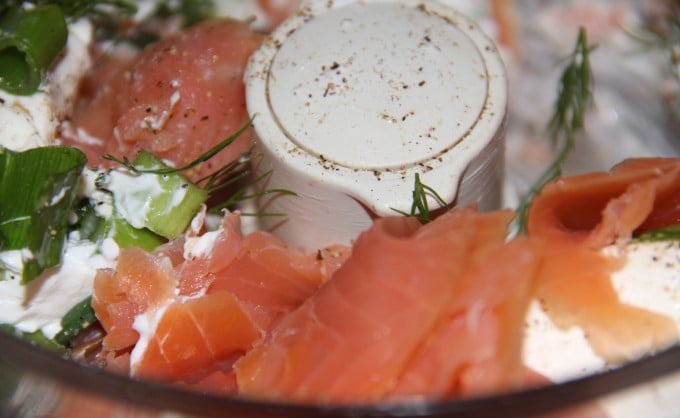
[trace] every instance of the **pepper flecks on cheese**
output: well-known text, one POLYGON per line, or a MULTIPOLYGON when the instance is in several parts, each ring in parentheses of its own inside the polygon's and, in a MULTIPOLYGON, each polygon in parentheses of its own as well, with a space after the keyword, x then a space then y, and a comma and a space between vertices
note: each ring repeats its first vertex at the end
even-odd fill
MULTIPOLYGON (((626 247, 626 263, 620 270, 613 273, 611 280, 620 300, 625 303, 673 318, 680 331, 680 242, 667 241, 663 242, 630 243, 626 247)), ((526 334, 524 352, 524 361, 530 367, 556 382, 560 382, 598 372, 610 367, 605 360, 598 356, 589 345, 587 335, 578 326, 563 330, 556 327, 542 309, 539 301, 534 301, 530 308, 526 321, 526 334)), ((607 247, 603 251, 608 254, 616 253, 621 250, 615 247, 607 247)), ((664 347, 650 347, 650 351, 657 351, 664 347)))
POLYGON ((84 74, 92 66, 92 59, 89 48, 93 40, 93 25, 88 19, 81 19, 69 25, 68 41, 66 47, 49 72, 38 92, 28 96, 19 96, 0 90, 0 146, 15 151, 20 151, 53 144, 55 135, 61 121, 70 115, 72 111, 80 80, 84 74))
MULTIPOLYGON (((680 241, 663 241, 659 242, 633 242, 625 246, 626 264, 611 276, 613 286, 621 302, 667 316, 672 319, 680 331, 680 241)), ((558 328, 543 310, 539 301, 535 300, 531 304, 525 320, 525 334, 523 350, 523 362, 531 369, 558 383, 602 372, 614 367, 592 349, 587 335, 582 328, 575 326, 565 329, 558 328)), ((599 405, 611 418, 638 418, 641 411, 654 412, 651 416, 673 416, 676 402, 669 394, 675 393, 678 384, 675 378, 663 384, 657 383, 636 393, 627 393, 602 400, 599 405)), ((621 248, 611 246, 602 251, 607 254, 620 254, 621 248)), ((651 353, 661 350, 665 347, 654 347, 650 346, 651 353)))

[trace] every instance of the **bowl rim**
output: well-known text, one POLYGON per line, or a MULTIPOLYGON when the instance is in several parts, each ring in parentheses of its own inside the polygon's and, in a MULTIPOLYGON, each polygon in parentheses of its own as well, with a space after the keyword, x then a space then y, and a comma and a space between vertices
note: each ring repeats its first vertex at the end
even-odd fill
POLYGON ((554 411, 573 406, 659 378, 680 369, 680 343, 656 354, 645 357, 611 370, 552 385, 484 397, 405 403, 381 403, 366 405, 331 405, 284 403, 198 393, 161 383, 135 380, 103 369, 84 365, 28 343, 4 331, 0 331, 0 363, 3 368, 10 367, 20 372, 27 371, 40 377, 46 377, 75 390, 112 400, 120 401, 143 409, 181 413, 193 416, 214 417, 229 415, 241 417, 267 416, 280 417, 288 416, 303 417, 335 416, 340 417, 392 417, 401 416, 424 417, 484 417, 493 416, 520 417, 554 411))

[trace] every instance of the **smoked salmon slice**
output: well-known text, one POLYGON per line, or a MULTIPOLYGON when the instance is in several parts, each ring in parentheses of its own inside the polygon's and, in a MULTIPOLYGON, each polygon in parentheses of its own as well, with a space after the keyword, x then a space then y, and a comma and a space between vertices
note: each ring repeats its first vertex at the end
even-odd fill
POLYGON ((577 242, 587 240, 587 245, 593 248, 600 248, 620 240, 628 240, 636 230, 659 228, 680 223, 680 159, 674 158, 629 159, 612 168, 611 172, 599 172, 561 178, 545 186, 532 203, 527 224, 528 235, 546 237, 552 244, 559 240, 577 242))
POLYGON ((172 303, 163 311, 162 316, 151 337, 142 351, 140 358, 132 364, 132 374, 137 377, 164 381, 180 380, 190 381, 206 375, 207 371, 214 372, 221 364, 225 363, 228 371, 232 361, 250 348, 261 335, 261 331, 253 322, 244 308, 236 298, 225 292, 217 292, 203 297, 172 303))
POLYGON ((545 246, 540 276, 537 284, 536 295, 555 324, 564 329, 577 325, 585 331, 594 350, 602 357, 613 364, 623 363, 653 352, 678 340, 678 329, 671 318, 621 303, 611 283, 611 274, 625 265, 625 245, 636 231, 678 224, 680 220, 680 159, 654 159, 626 160, 607 173, 594 173, 560 179, 546 186, 533 201, 528 220, 528 233, 530 237, 543 240, 545 246), (603 247, 616 244, 619 248, 617 253, 606 255, 601 251, 603 247))
POLYGON ((136 316, 151 309, 159 307, 168 301, 174 299, 174 289, 177 283, 177 277, 170 262, 167 258, 157 256, 135 247, 121 249, 115 270, 99 270, 94 281, 92 305, 101 324, 107 333, 103 341, 104 350, 109 351, 123 350, 130 347, 136 343, 139 335, 132 326, 136 316))
POLYGON ((438 325, 442 315, 461 285, 459 278, 463 276, 471 259, 486 252, 482 247, 475 255, 475 234, 487 245, 502 244, 512 214, 506 211, 489 214, 477 214, 473 209, 448 212, 424 227, 412 218, 385 218, 376 220, 372 228, 358 237, 351 255, 335 275, 299 308, 287 315, 278 323, 264 343, 250 351, 234 364, 240 393, 246 396, 298 401, 331 402, 370 402, 383 399, 393 390, 413 356, 438 325), (485 224, 495 225, 489 229, 479 227, 485 224))
MULTIPOLYGON (((242 79, 248 57, 261 44, 262 36, 252 31, 247 22, 222 19, 204 21, 182 32, 172 35, 149 46, 129 61, 121 60, 121 67, 116 71, 110 67, 116 64, 103 66, 101 70, 108 73, 104 76, 93 74, 92 78, 106 80, 91 100, 77 104, 77 109, 72 118, 71 129, 62 132, 62 142, 81 148, 87 155, 90 165, 107 165, 101 157, 106 154, 133 159, 139 150, 144 149, 162 159, 174 162, 177 167, 187 164, 245 126, 249 119, 245 106, 245 89, 242 79)), ((197 180, 236 159, 252 145, 252 132, 246 132, 225 150, 198 167, 185 173, 190 179, 197 180)))
POLYGON ((536 246, 526 238, 519 238, 506 245, 497 241, 505 236, 505 223, 496 225, 496 240, 476 245, 461 277, 455 278, 460 283, 441 315, 435 327, 411 358, 390 398, 401 402, 452 397, 489 395, 520 388, 525 382, 525 372, 521 360, 524 318, 531 299, 533 286, 540 259, 536 246), (480 250, 485 253, 483 257, 478 257, 480 250))
POLYGON ((234 295, 241 301, 251 306, 259 319, 260 326, 268 330, 276 320, 306 300, 319 286, 325 280, 320 263, 315 254, 307 254, 286 247, 281 240, 268 233, 258 231, 244 237, 239 253, 230 264, 221 270, 214 272, 214 279, 208 288, 207 293, 226 291, 234 295))
POLYGON ((108 333, 105 348, 118 364, 129 356, 132 376, 171 382, 200 390, 274 401, 353 404, 381 401, 396 402, 486 395, 520 388, 529 384, 521 358, 524 321, 529 302, 536 297, 559 328, 582 327, 596 352, 611 364, 626 362, 677 341, 679 334, 673 319, 620 302, 612 284, 610 275, 625 264, 625 243, 640 231, 653 226, 679 224, 680 159, 629 160, 607 172, 564 178, 547 185, 535 199, 529 214, 528 235, 507 241, 508 225, 515 214, 509 210, 481 213, 472 208, 452 209, 425 225, 410 217, 379 218, 357 240, 352 248, 339 247, 308 254, 288 247, 279 239, 263 231, 242 236, 239 214, 225 214, 221 228, 196 237, 190 234, 150 255, 135 249, 123 249, 116 271, 101 271, 95 282, 95 309, 108 333), (139 343, 139 317, 146 318, 151 330, 139 343))
POLYGON ((266 232, 255 232, 244 237, 241 232, 240 216, 234 212, 224 215, 220 229, 195 236, 193 232, 161 247, 153 254, 134 248, 121 250, 116 269, 99 272, 95 282, 94 309, 107 333, 101 358, 116 365, 116 370, 129 370, 132 377, 168 382, 173 382, 198 390, 220 393, 232 393, 236 385, 232 368, 233 362, 247 351, 267 333, 277 319, 297 307, 312 294, 345 257, 346 251, 343 247, 323 250, 324 257, 287 247, 281 240, 266 232), (120 367, 126 359, 130 367, 120 367))

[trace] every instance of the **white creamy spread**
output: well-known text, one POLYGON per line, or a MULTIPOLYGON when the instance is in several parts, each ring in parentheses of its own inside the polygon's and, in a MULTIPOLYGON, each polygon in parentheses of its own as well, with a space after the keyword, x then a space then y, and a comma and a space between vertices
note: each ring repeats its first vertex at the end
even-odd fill
MULTIPOLYGON (((621 301, 672 318, 680 330, 680 242, 657 242, 633 243, 626 245, 627 261, 624 267, 612 275, 612 283, 621 301)), ((537 302, 532 302, 526 320, 523 358, 526 365, 555 382, 560 382, 604 371, 609 367, 605 360, 597 355, 591 347, 583 330, 578 327, 563 330, 556 327, 537 302)), ((645 388, 634 397, 616 396, 602 400, 599 405, 612 417, 621 418, 639 418, 640 407, 656 411, 655 417, 675 417, 673 410, 677 412, 678 402, 675 398, 666 396, 661 397, 659 391, 663 388, 654 385, 650 388, 645 388), (636 407, 631 409, 629 399, 636 399, 636 407)), ((619 250, 616 247, 605 248, 604 252, 610 254, 619 250)))
POLYGON ((130 361, 131 375, 133 374, 137 364, 141 361, 148 346, 149 342, 155 333, 156 329, 162 318, 167 308, 174 301, 170 298, 166 303, 159 307, 136 316, 133 322, 132 328, 139 333, 139 338, 130 354, 130 361))
MULTIPOLYGON (((147 221, 152 210, 152 202, 158 197, 167 193, 162 187, 158 175, 145 173, 137 174, 122 170, 110 170, 102 179, 101 185, 113 193, 114 205, 117 213, 135 228, 143 228, 148 225, 147 221)), ((175 188, 167 208, 168 210, 182 202, 187 192, 186 188, 175 188)), ((162 213, 153 216, 165 216, 162 213)))
POLYGON ((29 96, 15 96, 0 89, 0 146, 16 151, 21 151, 37 147, 51 145, 57 128, 61 120, 71 112, 77 92, 80 79, 92 64, 89 47, 93 39, 93 27, 89 20, 81 19, 69 25, 68 42, 62 55, 57 61, 39 91, 29 96))
MULTIPOLYGON (((680 331, 680 242, 659 242, 632 243, 627 245, 627 259, 625 267, 612 274, 612 283, 621 301, 628 304, 670 317, 674 320, 680 331)), ((526 323, 527 331, 524 348, 524 361, 529 366, 554 381, 559 382, 601 371, 607 367, 606 362, 596 354, 590 346, 582 329, 575 327, 565 330, 558 329, 543 311, 538 302, 533 302, 528 313, 526 323)), ((610 247, 603 251, 610 254, 618 249, 610 247)))
POLYGON ((92 294, 93 282, 97 269, 114 267, 118 252, 118 246, 110 239, 106 239, 101 249, 92 242, 69 242, 61 266, 48 271, 26 285, 21 284, 19 275, 9 280, 0 281, 0 323, 9 323, 25 333, 40 330, 49 338, 53 338, 61 329, 61 319, 73 306, 92 294))
POLYGON ((214 246, 220 236, 223 232, 223 228, 218 230, 207 232, 198 237, 188 237, 185 242, 183 255, 186 260, 190 260, 194 258, 210 255, 213 251, 214 246))
POLYGON ((0 280, 11 279, 16 275, 21 276, 25 262, 33 259, 33 254, 29 248, 23 248, 25 249, 11 250, 0 252, 0 266, 5 270, 3 274, 0 274, 0 280))

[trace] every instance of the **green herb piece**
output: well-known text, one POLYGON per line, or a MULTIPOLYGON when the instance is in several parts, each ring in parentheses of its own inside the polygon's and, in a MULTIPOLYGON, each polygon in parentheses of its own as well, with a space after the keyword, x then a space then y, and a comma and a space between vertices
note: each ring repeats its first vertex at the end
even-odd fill
POLYGON ((105 186, 104 181, 100 182, 100 187, 109 190, 113 193, 117 213, 135 228, 144 227, 168 239, 175 239, 184 232, 197 212, 208 196, 208 192, 187 180, 180 172, 168 166, 149 152, 141 151, 133 164, 125 163, 131 172, 123 174, 114 172, 108 173, 106 177, 122 176, 126 177, 133 176, 126 183, 116 184, 116 179, 105 186))
MULTIPOLYGON (((228 198, 221 202, 210 207, 209 211, 212 213, 218 213, 225 209, 233 206, 248 200, 257 198, 271 194, 281 194, 297 196, 295 192, 285 189, 267 189, 257 190, 257 185, 266 183, 267 179, 272 175, 273 171, 268 171, 251 180, 251 170, 247 169, 230 178, 226 181, 220 184, 220 187, 225 187, 228 185, 239 183, 239 180, 246 180, 243 184, 230 194, 228 198)), ((278 213, 241 213, 242 216, 284 216, 284 214, 278 213)))
MULTIPOLYGON (((252 180, 252 149, 247 151, 237 159, 196 182, 195 185, 201 188, 211 195, 220 190, 235 188, 224 201, 212 205, 207 209, 212 213, 218 213, 224 209, 247 200, 275 193, 297 195, 293 191, 282 189, 266 189, 250 193, 256 185, 265 183, 272 173, 267 171, 252 180)), ((134 173, 169 175, 192 169, 202 163, 207 161, 232 143, 252 125, 252 118, 238 131, 219 143, 209 150, 184 166, 176 168, 165 166, 155 166, 143 167, 131 162, 127 157, 120 158, 107 154, 103 158, 120 164, 134 173)), ((261 213, 255 214, 242 213, 243 216, 280 216, 284 214, 261 213)))
POLYGON ((555 159, 545 172, 538 179, 522 199, 517 210, 517 214, 514 224, 520 234, 526 234, 526 224, 532 200, 546 184, 562 176, 562 168, 566 159, 573 149, 577 134, 583 130, 586 111, 592 100, 593 80, 589 56, 594 47, 588 45, 586 31, 582 27, 579 32, 575 48, 568 58, 568 63, 561 76, 558 91, 558 96, 554 105, 554 112, 548 124, 548 134, 554 148, 560 147, 555 159))
POLYGON ((122 248, 131 247, 138 247, 150 252, 166 241, 163 238, 149 229, 143 228, 135 228, 123 218, 114 215, 112 220, 113 238, 117 245, 122 248))
POLYGON ((30 95, 37 91, 49 67, 67 43, 68 30, 62 10, 54 5, 45 5, 26 10, 18 6, 6 10, 0 17, 0 88, 10 93, 18 95, 30 95))
MULTIPOLYGON (((19 251, 22 255, 23 267, 21 273, 22 283, 27 283, 34 279, 47 269, 60 264, 68 228, 68 218, 75 198, 78 182, 86 162, 86 156, 79 150, 71 147, 51 146, 33 149, 22 152, 15 152, 0 148, 0 196, 4 196, 0 201, 0 252, 19 251)), ((6 269, 0 265, 0 270, 6 269)))
MULTIPOLYGON (((148 223, 147 228, 156 233, 169 239, 175 239, 184 232, 208 196, 207 192, 189 181, 179 173, 166 173, 158 176, 163 193, 153 198, 150 202, 146 219, 148 223), (178 194, 184 195, 180 201, 176 201, 178 194)), ((135 163, 135 168, 139 170, 165 168, 169 167, 150 153, 143 151, 138 154, 135 163)))
POLYGON ((661 229, 645 231, 634 238, 635 241, 648 242, 671 241, 680 241, 680 225, 673 225, 661 229))
POLYGON ((0 328, 4 331, 12 334, 34 345, 45 349, 63 354, 64 352, 64 348, 53 340, 47 337, 39 330, 30 333, 21 331, 11 324, 0 324, 0 328))
POLYGON ((433 188, 422 183, 420 179, 419 173, 415 173, 414 188, 412 194, 413 202, 409 213, 396 209, 392 209, 396 212, 405 216, 415 216, 423 224, 429 223, 433 218, 428 202, 428 198, 434 198, 441 208, 447 207, 448 205, 444 200, 433 188))
POLYGON ((94 310, 92 307, 92 297, 90 296, 77 304, 65 314, 61 321, 62 330, 54 336, 54 340, 57 343, 66 346, 70 340, 76 336, 80 331, 97 321, 94 310))
POLYGON ((81 240, 85 240, 93 242, 97 242, 106 238, 110 228, 106 219, 98 215, 90 199, 88 198, 83 198, 74 205, 74 212, 76 216, 75 221, 69 228, 70 231, 77 231, 81 240))
POLYGON ((90 198, 84 198, 75 205, 76 222, 70 226, 70 231, 78 231, 80 239, 95 242, 99 242, 111 236, 120 248, 135 246, 150 251, 151 251, 166 241, 159 235, 146 228, 135 228, 119 215, 115 213, 109 218, 105 218, 98 215, 94 207, 95 203, 90 198))

